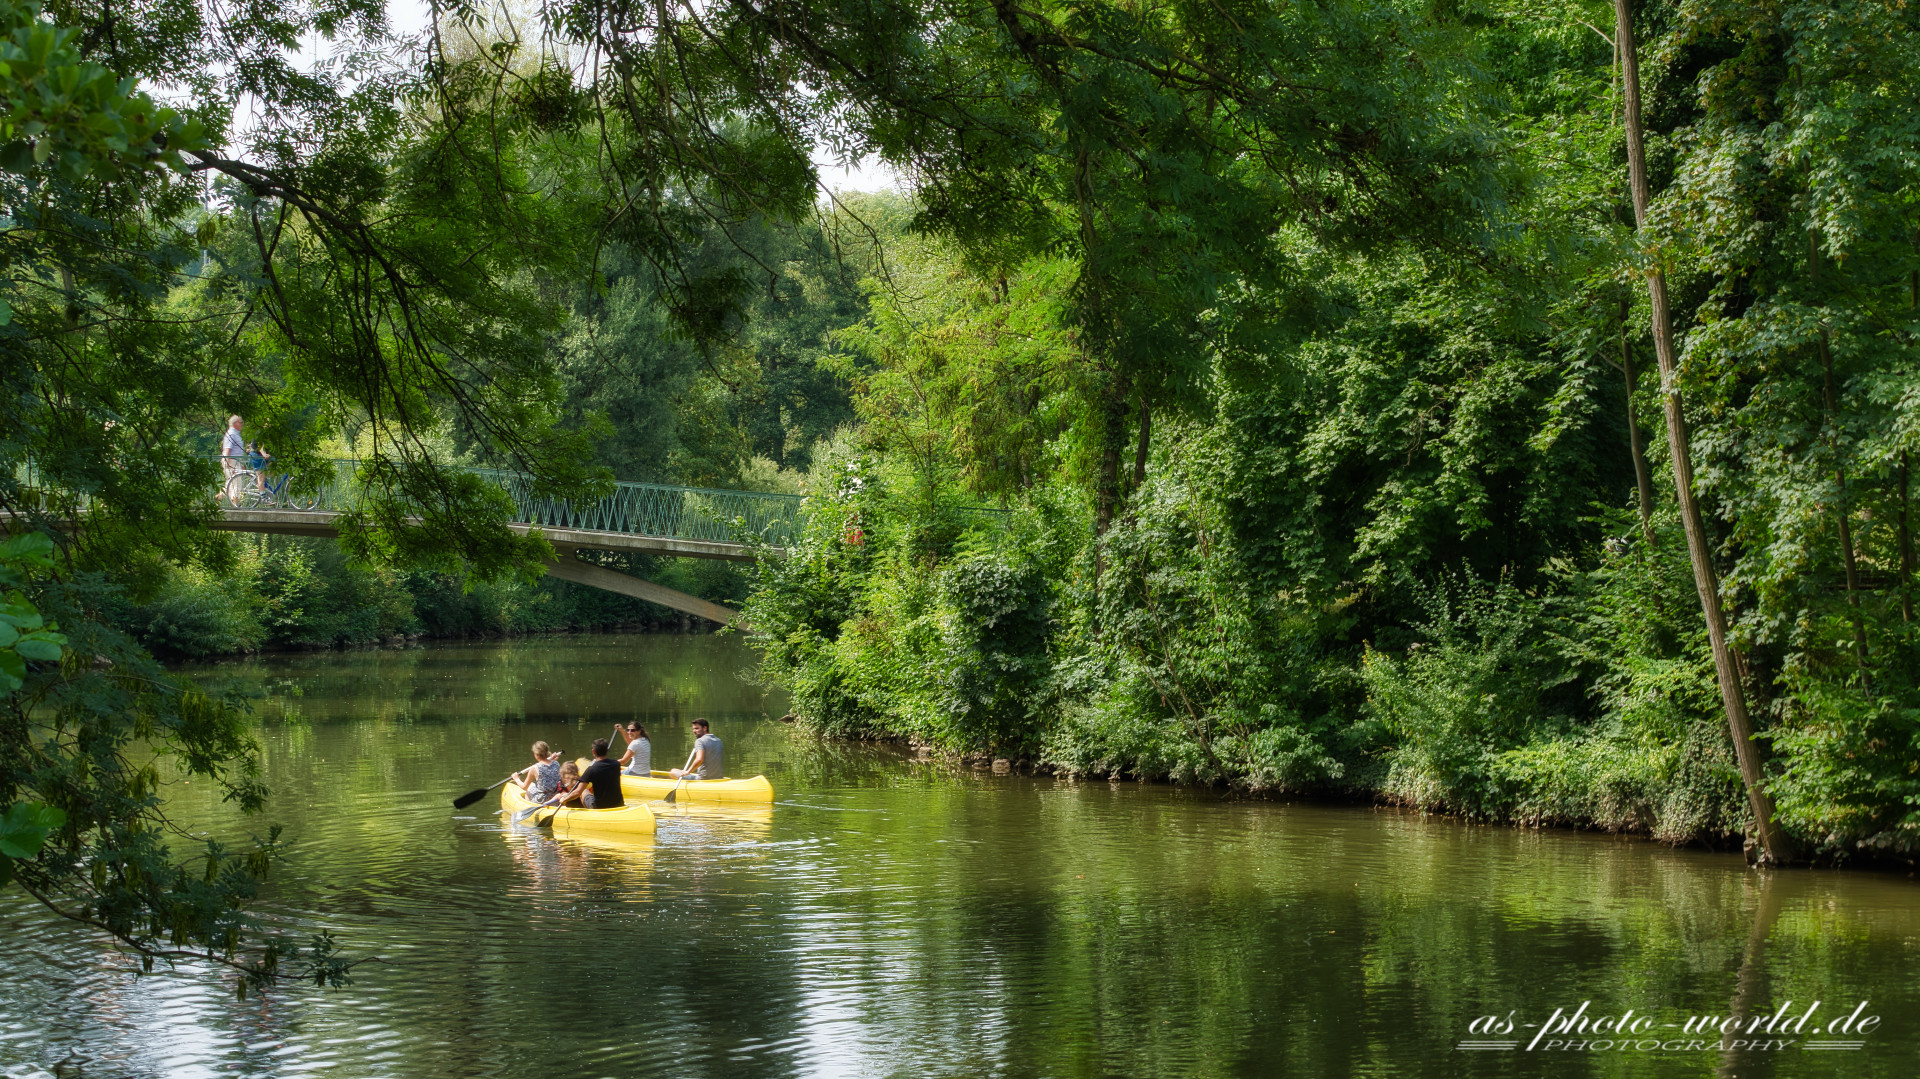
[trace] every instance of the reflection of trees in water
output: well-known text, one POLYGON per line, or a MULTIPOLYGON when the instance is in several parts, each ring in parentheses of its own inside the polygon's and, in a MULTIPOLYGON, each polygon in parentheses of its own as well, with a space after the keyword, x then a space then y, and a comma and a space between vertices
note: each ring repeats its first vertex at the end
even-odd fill
POLYGON ((587 634, 570 636, 436 644, 429 648, 377 649, 259 657, 211 666, 202 673, 214 690, 230 687, 261 697, 259 711, 266 717, 305 713, 318 720, 346 715, 401 721, 453 717, 659 713, 763 713, 767 694, 736 679, 737 669, 752 664, 749 648, 737 638, 687 634, 587 634))
MULTIPOLYGON (((1778 920, 1781 907, 1781 889, 1776 887, 1777 871, 1763 870, 1749 875, 1758 879, 1750 882, 1757 893, 1750 928, 1741 958, 1729 1015, 1745 1017, 1773 1012, 1775 1003, 1770 1000, 1770 981, 1767 971, 1767 944, 1778 920)), ((1775 1053, 1751 1053, 1725 1052, 1717 1073, 1723 1079, 1734 1079, 1744 1074, 1751 1079, 1772 1073, 1775 1053)))
POLYGON ((898 742, 850 742, 823 739, 793 725, 770 722, 751 727, 746 734, 760 758, 769 762, 768 775, 775 782, 777 799, 785 797, 782 785, 814 787, 864 784, 869 782, 898 780, 905 757, 898 742))

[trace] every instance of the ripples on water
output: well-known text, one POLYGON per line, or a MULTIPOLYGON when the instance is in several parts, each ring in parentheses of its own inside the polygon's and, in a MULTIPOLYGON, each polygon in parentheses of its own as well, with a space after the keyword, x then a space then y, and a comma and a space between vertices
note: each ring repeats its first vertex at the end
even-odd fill
MULTIPOLYGON (((766 719, 760 698, 732 676, 749 661, 734 642, 708 637, 616 637, 280 659, 218 670, 217 677, 269 687, 260 727, 279 820, 295 842, 264 912, 304 927, 330 926, 354 953, 379 955, 345 992, 292 986, 236 1002, 229 979, 190 969, 152 974, 8 894, 0 900, 9 946, 0 957, 0 1076, 462 1076, 1913 1075, 1920 920, 1913 882, 1879 874, 1748 874, 1736 859, 1599 836, 1469 827, 1378 810, 1234 802, 1158 787, 994 776, 904 760, 882 750, 815 744, 766 719), (628 714, 649 723, 657 763, 685 756, 690 715, 712 715, 738 772, 768 771, 782 798, 772 809, 664 808, 652 841, 570 839, 503 824, 494 798, 456 814, 447 801, 520 765, 535 737, 576 752, 628 714), (1867 1050, 1842 1055, 1543 1058, 1454 1052, 1473 1016, 1578 1003, 1674 1012, 1726 1010, 1741 983, 1767 1000, 1869 998, 1886 1025, 1867 1050)), ((175 787, 177 813, 221 832, 237 827, 207 791, 175 787)))

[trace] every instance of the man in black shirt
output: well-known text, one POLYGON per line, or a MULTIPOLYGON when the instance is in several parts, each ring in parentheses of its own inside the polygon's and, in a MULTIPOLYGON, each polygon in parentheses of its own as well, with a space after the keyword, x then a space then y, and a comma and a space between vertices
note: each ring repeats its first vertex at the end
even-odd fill
POLYGON ((609 749, 609 739, 599 738, 592 743, 593 760, 581 775, 582 783, 590 788, 585 800, 586 807, 596 809, 610 809, 623 807, 624 803, 621 787, 619 765, 607 757, 609 749))

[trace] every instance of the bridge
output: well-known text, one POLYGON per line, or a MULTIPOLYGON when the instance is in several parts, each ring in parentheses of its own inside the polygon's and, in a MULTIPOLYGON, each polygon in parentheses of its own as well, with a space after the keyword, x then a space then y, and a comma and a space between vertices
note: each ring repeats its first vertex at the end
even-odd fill
MULTIPOLYGON (((522 534, 538 529, 559 555, 545 564, 546 573, 557 578, 638 598, 726 625, 743 625, 739 612, 641 578, 578 559, 579 550, 597 550, 751 562, 758 547, 786 548, 799 536, 801 497, 794 495, 620 482, 610 495, 588 505, 534 497, 532 477, 504 470, 466 469, 501 487, 514 506, 508 527, 522 534)), ((211 527, 225 531, 336 538, 340 519, 359 505, 358 461, 334 460, 332 476, 314 493, 290 493, 271 489, 281 478, 269 474, 269 490, 260 490, 245 473, 238 484, 230 480, 217 496, 221 511, 211 527)))

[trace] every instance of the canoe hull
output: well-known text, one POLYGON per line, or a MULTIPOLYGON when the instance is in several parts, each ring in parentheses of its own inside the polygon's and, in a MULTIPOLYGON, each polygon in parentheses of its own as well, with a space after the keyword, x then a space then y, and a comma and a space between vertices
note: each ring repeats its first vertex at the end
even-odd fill
POLYGON ((647 776, 621 775, 622 791, 625 799, 648 801, 663 799, 677 787, 676 802, 740 802, 769 804, 775 799, 771 783, 763 775, 750 778, 679 782, 663 772, 654 772, 647 776))
MULTIPOLYGON (((652 835, 656 830, 656 821, 651 809, 641 801, 633 800, 621 808, 608 810, 563 808, 556 811, 543 809, 525 823, 530 825, 536 820, 545 820, 549 812, 554 814, 551 827, 558 834, 579 833, 597 835, 652 835)), ((502 813, 513 814, 529 808, 533 805, 515 784, 510 783, 502 788, 502 813)))

